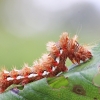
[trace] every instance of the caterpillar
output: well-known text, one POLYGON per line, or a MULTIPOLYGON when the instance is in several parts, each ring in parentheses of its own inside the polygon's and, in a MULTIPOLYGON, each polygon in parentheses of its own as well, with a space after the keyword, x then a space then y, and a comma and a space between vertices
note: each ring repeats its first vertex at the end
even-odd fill
POLYGON ((83 62, 91 58, 92 58, 92 54, 90 50, 84 46, 79 45, 79 43, 77 41, 77 36, 76 34, 73 38, 69 38, 69 36, 67 32, 64 32, 60 37, 59 41, 57 42, 48 42, 47 45, 47 50, 49 53, 43 55, 39 60, 35 61, 33 65, 30 68, 26 63, 21 70, 16 70, 15 67, 12 71, 8 72, 7 70, 2 70, 0 74, 0 93, 3 93, 10 85, 15 84, 19 84, 24 85, 33 81, 35 81, 45 77, 52 77, 57 75, 58 73, 67 71, 69 69, 65 66, 65 62, 68 57, 72 62, 72 63, 77 64, 75 63, 80 64, 80 61, 84 61, 83 62))

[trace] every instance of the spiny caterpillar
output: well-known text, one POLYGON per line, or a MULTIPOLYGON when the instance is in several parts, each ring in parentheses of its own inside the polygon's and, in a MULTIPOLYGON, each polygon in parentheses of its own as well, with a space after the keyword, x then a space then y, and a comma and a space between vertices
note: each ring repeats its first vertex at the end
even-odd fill
POLYGON ((28 83, 33 81, 38 80, 45 77, 52 77, 57 75, 58 73, 63 72, 68 70, 66 66, 65 67, 65 62, 68 57, 72 62, 72 63, 77 64, 75 63, 80 64, 80 61, 84 61, 83 62, 93 57, 90 51, 84 46, 79 45, 77 41, 77 37, 76 35, 71 39, 69 38, 68 33, 64 32, 60 37, 59 41, 57 43, 53 42, 51 42, 47 43, 47 49, 49 52, 48 54, 44 54, 39 60, 34 62, 33 66, 29 67, 26 63, 24 66, 21 70, 19 70, 13 69, 13 70, 9 72, 5 70, 2 70, 0 76, 0 93, 4 92, 10 85, 15 84, 19 84, 24 85, 28 83))

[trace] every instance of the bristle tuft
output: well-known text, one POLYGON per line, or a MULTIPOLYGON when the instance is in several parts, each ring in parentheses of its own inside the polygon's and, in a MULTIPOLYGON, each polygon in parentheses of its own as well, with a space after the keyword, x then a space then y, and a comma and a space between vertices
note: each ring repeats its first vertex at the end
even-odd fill
POLYGON ((59 43, 60 41, 60 46, 63 48, 65 48, 67 43, 69 39, 68 33, 66 32, 64 32, 60 37, 59 43))
POLYGON ((58 52, 58 49, 55 42, 48 42, 47 45, 47 51, 55 53, 56 52, 58 52))

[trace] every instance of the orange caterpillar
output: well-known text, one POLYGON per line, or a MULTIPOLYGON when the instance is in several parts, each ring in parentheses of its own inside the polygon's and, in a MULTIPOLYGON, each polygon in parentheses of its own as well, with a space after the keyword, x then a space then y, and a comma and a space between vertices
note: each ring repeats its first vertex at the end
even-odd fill
POLYGON ((26 63, 24 66, 21 70, 19 70, 13 69, 13 70, 9 72, 5 70, 2 71, 0 77, 0 93, 4 92, 10 85, 15 84, 19 84, 24 85, 30 82, 41 79, 41 78, 48 77, 56 76, 58 73, 63 72, 68 70, 66 66, 65 67, 65 62, 68 57, 73 63, 81 64, 80 63, 80 61, 85 61, 91 58, 92 56, 91 52, 86 48, 83 46, 79 45, 77 41, 75 40, 77 40, 77 36, 76 35, 71 39, 69 38, 68 33, 64 32, 60 37, 60 39, 57 43, 53 42, 49 42, 47 45, 47 50, 51 53, 47 54, 44 54, 38 61, 34 62, 33 66, 29 67, 26 63))

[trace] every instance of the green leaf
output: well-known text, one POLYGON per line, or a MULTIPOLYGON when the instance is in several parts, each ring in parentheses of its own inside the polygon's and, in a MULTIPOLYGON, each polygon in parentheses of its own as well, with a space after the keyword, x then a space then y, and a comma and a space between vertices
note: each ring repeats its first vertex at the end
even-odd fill
MULTIPOLYGON (((100 64, 100 44, 98 44, 98 45, 92 48, 93 58, 88 61, 81 64, 77 66, 72 67, 68 72, 62 74, 64 75, 60 77, 48 78, 44 78, 40 80, 33 82, 30 83, 24 86, 25 87, 21 90, 17 89, 19 90, 13 89, 8 91, 1 94, 0 95, 0 100, 100 100, 100 93, 99 86, 97 86, 95 85, 97 81, 94 80, 96 80, 95 77, 98 76, 98 80, 100 83, 99 72, 98 68, 100 64)), ((99 82, 98 84, 100 85, 99 82)))
POLYGON ((25 87, 21 85, 19 85, 13 84, 7 88, 6 91, 8 91, 12 89, 13 88, 17 88, 21 90, 25 87))
POLYGON ((99 73, 97 74, 96 75, 93 79, 93 82, 95 86, 100 87, 100 73, 99 73))
POLYGON ((57 88, 66 87, 68 84, 68 80, 63 76, 60 77, 48 78, 48 84, 53 88, 57 88))

